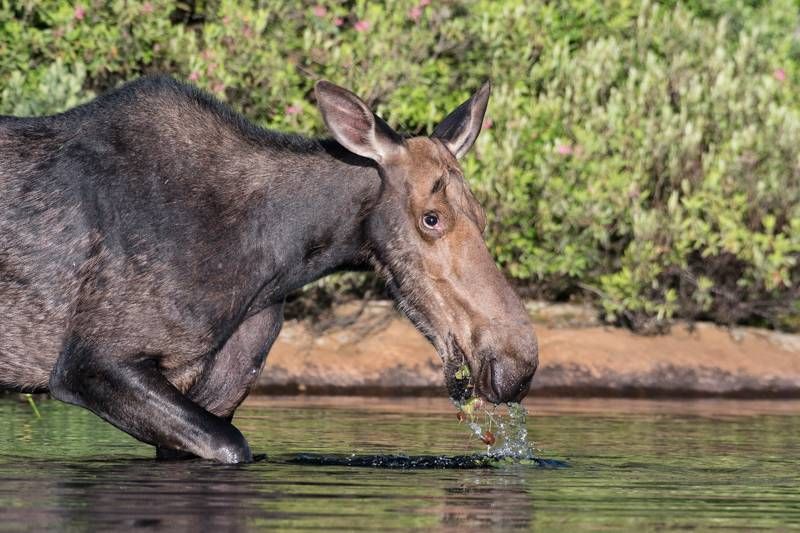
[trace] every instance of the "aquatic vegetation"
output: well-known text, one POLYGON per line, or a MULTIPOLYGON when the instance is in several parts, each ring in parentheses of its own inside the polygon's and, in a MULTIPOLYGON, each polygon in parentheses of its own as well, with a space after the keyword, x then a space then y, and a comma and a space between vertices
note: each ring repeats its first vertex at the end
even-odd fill
POLYGON ((469 469, 492 468, 516 464, 534 466, 541 468, 562 468, 570 466, 566 462, 557 460, 537 458, 515 459, 509 457, 490 454, 481 454, 450 456, 436 455, 419 455, 415 456, 401 455, 330 455, 303 453, 288 459, 287 463, 304 465, 364 467, 394 469, 469 469))

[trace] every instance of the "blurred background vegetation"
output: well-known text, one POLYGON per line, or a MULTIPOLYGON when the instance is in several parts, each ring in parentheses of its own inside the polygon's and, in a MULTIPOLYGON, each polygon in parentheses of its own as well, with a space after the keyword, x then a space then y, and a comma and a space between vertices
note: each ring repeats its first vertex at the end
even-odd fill
MULTIPOLYGON (((264 127, 324 135, 312 98, 313 81, 323 77, 355 90, 395 127, 410 133, 431 133, 433 125, 489 77, 493 82, 493 95, 481 137, 463 166, 490 219, 487 238, 498 263, 526 295, 555 301, 590 300, 607 320, 644 332, 661 331, 677 318, 800 330, 800 91, 800 6, 797 0, 656 2, 625 0, 592 1, 460 0, 232 2, 0 0, 0 114, 35 115, 58 112, 142 74, 165 72, 198 84, 264 127)), ((295 312, 309 312, 336 299, 377 293, 379 284, 367 275, 342 275, 309 286, 293 302, 295 312)))

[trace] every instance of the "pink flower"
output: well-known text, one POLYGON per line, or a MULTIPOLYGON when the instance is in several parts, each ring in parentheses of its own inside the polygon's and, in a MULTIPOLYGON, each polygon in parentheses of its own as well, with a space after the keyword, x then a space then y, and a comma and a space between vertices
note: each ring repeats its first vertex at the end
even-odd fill
POLYGON ((212 87, 212 91, 218 93, 222 93, 225 91, 225 87, 224 83, 220 82, 216 82, 212 87))
POLYGON ((572 154, 574 150, 572 146, 567 144, 559 144, 556 148, 557 153, 561 154, 562 155, 568 155, 572 154))
POLYGON ((421 18, 422 14, 422 8, 418 6, 416 6, 410 9, 408 14, 409 18, 415 22, 416 22, 421 18))
POLYGON ((326 16, 327 14, 327 8, 321 5, 317 5, 313 7, 312 11, 315 16, 321 18, 326 16))
POLYGON ((773 75, 776 80, 780 82, 782 82, 786 80, 786 73, 784 69, 780 68, 774 70, 773 75))
POLYGON ((354 29, 358 32, 365 32, 369 30, 370 26, 370 22, 366 20, 359 20, 353 25, 354 29))
POLYGON ((152 3, 148 1, 143 4, 141 8, 142 13, 146 14, 150 14, 154 12, 154 7, 152 3))
POLYGON ((189 80, 192 81, 196 81, 198 80, 200 76, 199 72, 195 70, 196 71, 192 71, 188 77, 189 80))
POLYGON ((431 0, 419 0, 419 7, 424 7, 430 4, 431 2, 431 0))
POLYGON ((486 117, 483 122, 482 125, 482 129, 488 129, 492 127, 493 125, 493 121, 490 117, 486 117))
POLYGON ((84 19, 85 15, 85 11, 84 7, 80 5, 76 5, 75 9, 74 10, 74 18, 79 21, 84 19))
POLYGON ((290 105, 285 108, 285 113, 290 116, 293 115, 299 114, 302 110, 300 106, 294 105, 290 105))
POLYGON ((341 17, 335 17, 333 21, 334 25, 338 27, 342 26, 344 21, 343 20, 341 17))

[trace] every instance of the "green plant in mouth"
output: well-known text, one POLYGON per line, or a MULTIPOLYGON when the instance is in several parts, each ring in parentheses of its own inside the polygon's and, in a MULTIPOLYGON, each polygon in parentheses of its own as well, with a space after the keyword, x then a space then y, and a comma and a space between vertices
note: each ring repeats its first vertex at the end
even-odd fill
POLYGON ((474 396, 461 403, 458 407, 462 412, 473 420, 477 410, 483 405, 483 401, 479 398, 474 396))

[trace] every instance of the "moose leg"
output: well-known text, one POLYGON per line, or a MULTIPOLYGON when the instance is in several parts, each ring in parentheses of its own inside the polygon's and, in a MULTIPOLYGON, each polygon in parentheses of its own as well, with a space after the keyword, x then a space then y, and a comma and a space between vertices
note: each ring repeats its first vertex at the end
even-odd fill
MULTIPOLYGON (((268 353, 281 328, 283 320, 283 303, 269 307, 244 321, 222 348, 207 365, 200 377, 187 394, 191 400, 211 413, 230 421, 235 411, 247 395, 259 376, 268 353)), ((193 453, 157 446, 157 457, 161 459, 177 459, 193 457, 193 453)))
POLYGON ((142 358, 135 361, 121 360, 100 352, 77 337, 73 337, 59 357, 50 379, 50 389, 53 396, 60 400, 87 408, 102 418, 141 441, 154 445, 191 453, 200 457, 227 463, 247 462, 252 460, 252 454, 244 437, 229 421, 210 413, 180 393, 158 370, 156 360, 142 358))

